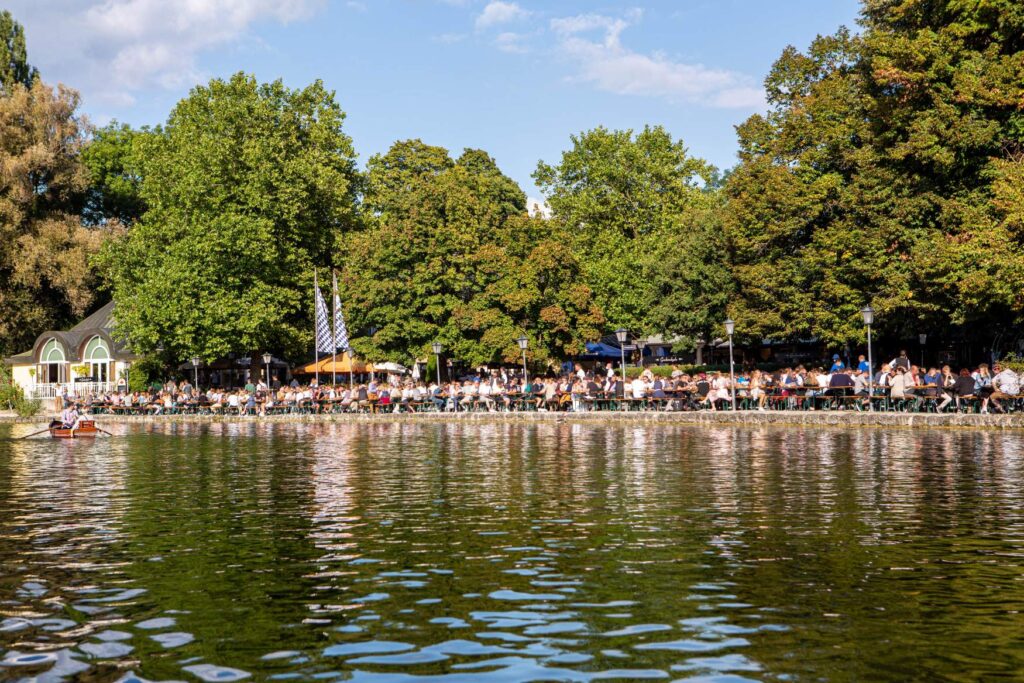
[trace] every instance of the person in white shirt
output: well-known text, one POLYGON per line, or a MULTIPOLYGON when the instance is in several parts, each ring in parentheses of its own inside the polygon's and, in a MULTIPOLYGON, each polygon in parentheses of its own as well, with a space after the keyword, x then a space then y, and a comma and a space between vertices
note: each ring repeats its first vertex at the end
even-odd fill
POLYGON ((464 409, 470 409, 472 405, 476 400, 479 390, 479 382, 471 383, 467 381, 462 388, 462 399, 458 402, 464 409))
POLYGON ((631 381, 631 390, 632 398, 637 399, 643 399, 646 395, 646 383, 640 376, 631 381))
POLYGON ((487 407, 489 412, 494 412, 494 406, 492 396, 492 388, 489 381, 486 380, 481 382, 478 389, 478 398, 481 404, 487 407))
POLYGON ((988 400, 996 411, 1000 413, 1006 412, 1000 401, 1008 399, 1012 400, 1017 398, 1020 393, 1020 378, 1016 372, 1009 368, 997 363, 993 366, 994 374, 992 378, 992 387, 994 390, 988 400))

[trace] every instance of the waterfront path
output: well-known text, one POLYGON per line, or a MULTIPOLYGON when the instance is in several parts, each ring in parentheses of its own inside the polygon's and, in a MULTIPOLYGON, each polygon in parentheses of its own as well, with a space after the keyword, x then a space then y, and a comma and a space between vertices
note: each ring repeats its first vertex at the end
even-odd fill
MULTIPOLYGON (((672 412, 601 411, 597 412, 506 412, 366 414, 294 414, 263 416, 235 416, 191 414, 126 416, 106 415, 98 416, 97 421, 102 424, 175 423, 377 423, 444 422, 467 423, 535 423, 567 422, 601 424, 678 424, 759 426, 766 425, 818 427, 916 427, 999 430, 1005 429, 1024 430, 1024 412, 1005 415, 987 414, 940 414, 842 411, 716 411, 672 412)), ((46 415, 24 418, 0 413, 0 422, 43 423, 48 419, 46 415)))

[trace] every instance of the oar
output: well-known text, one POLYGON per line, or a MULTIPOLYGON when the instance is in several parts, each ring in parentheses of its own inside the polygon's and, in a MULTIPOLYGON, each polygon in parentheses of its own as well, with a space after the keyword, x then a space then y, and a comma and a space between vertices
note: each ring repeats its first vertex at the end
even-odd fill
POLYGON ((98 427, 94 427, 96 430, 109 436, 114 436, 113 434, 103 429, 98 427))
POLYGON ((48 427, 44 429, 22 437, 19 438, 21 439, 26 439, 39 434, 50 431, 50 427, 48 427))

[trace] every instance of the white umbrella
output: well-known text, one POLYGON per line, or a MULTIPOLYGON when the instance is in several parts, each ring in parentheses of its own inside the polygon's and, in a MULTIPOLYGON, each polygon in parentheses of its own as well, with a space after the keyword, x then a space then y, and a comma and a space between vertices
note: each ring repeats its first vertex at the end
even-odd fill
POLYGON ((374 366, 375 370, 383 371, 388 373, 403 374, 407 372, 407 368, 399 364, 392 362, 387 362, 380 364, 375 364, 374 366))

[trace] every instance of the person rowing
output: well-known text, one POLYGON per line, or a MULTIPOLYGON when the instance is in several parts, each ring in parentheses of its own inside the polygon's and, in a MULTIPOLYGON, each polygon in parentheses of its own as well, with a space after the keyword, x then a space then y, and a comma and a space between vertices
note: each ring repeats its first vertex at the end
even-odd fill
POLYGON ((60 419, 62 428, 70 430, 72 438, 75 431, 78 427, 81 420, 81 413, 79 412, 77 403, 71 403, 62 411, 60 419))

